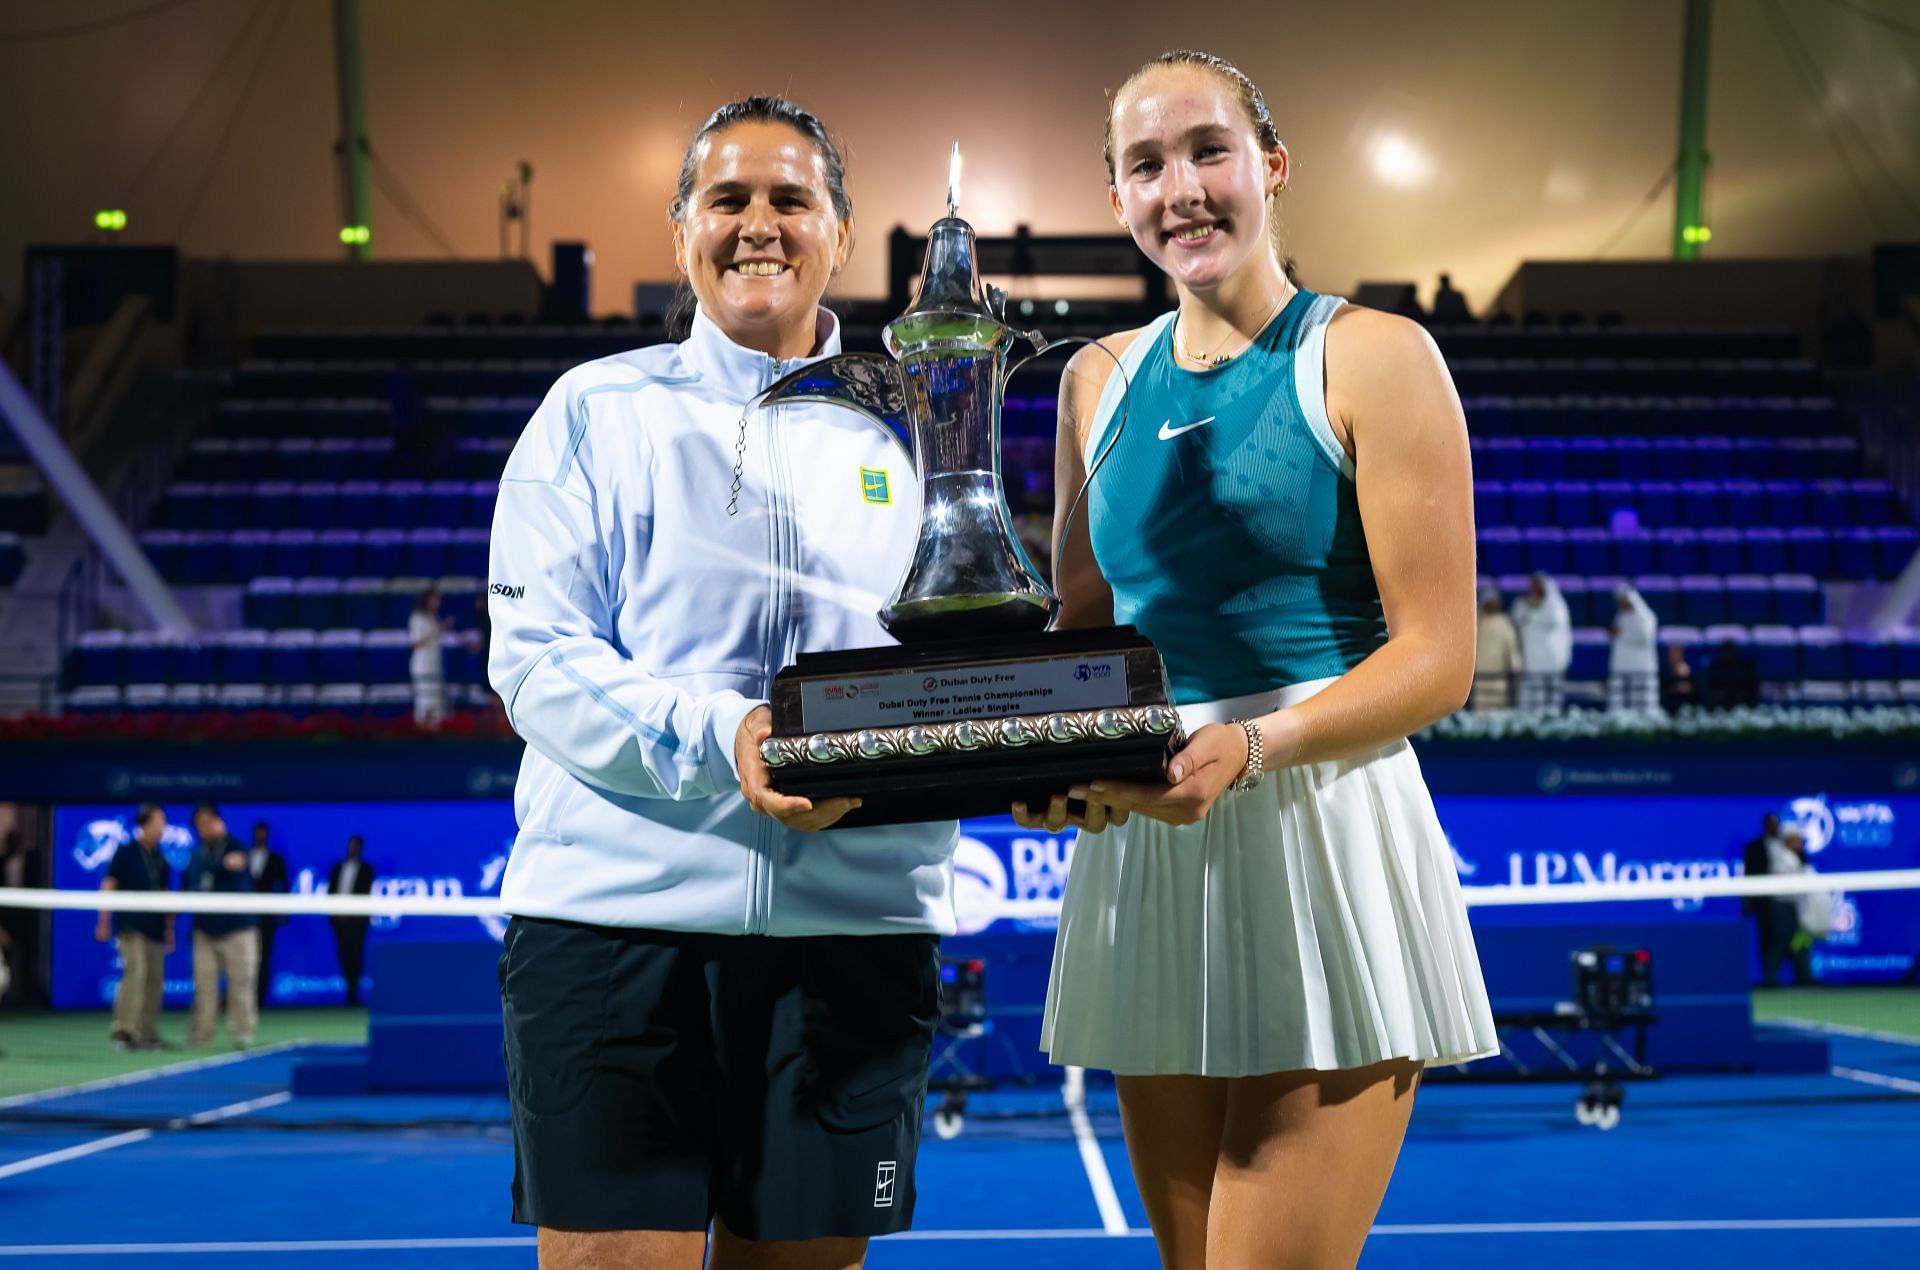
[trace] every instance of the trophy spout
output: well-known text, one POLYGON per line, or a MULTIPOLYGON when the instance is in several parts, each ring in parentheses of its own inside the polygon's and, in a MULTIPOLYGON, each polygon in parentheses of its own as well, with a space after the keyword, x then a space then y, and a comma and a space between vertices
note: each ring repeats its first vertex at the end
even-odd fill
POLYGON ((842 406, 864 415, 890 430, 906 428, 908 420, 908 397, 901 365, 884 355, 867 353, 846 353, 809 363, 776 381, 749 403, 749 409, 763 409, 789 402, 818 402, 842 406))

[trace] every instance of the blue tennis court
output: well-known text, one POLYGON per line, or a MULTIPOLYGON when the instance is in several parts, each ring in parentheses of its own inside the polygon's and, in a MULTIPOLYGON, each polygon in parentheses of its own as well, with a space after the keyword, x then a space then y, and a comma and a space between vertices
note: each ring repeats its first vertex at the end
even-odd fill
MULTIPOLYGON (((1833 1034, 1830 1072, 1805 1076, 1683 1076, 1631 1088, 1621 1124, 1609 1133, 1575 1124, 1571 1086, 1432 1084, 1422 1092, 1399 1169, 1362 1264, 1390 1268, 1523 1260, 1558 1267, 1849 1267, 1853 1270, 1920 1265, 1920 1044, 1907 1038, 1833 1034)), ((32 1103, 36 1114, 74 1116, 77 1123, 7 1124, 0 1139, 0 1257, 23 1268, 142 1256, 177 1265, 501 1267, 532 1265, 532 1237, 505 1215, 512 1156, 503 1101, 471 1096, 292 1097, 290 1048, 211 1066, 188 1064, 117 1084, 52 1095, 32 1103), (103 1131, 117 1117, 170 1127, 103 1131)), ((871 1267, 1153 1267, 1158 1261, 1130 1175, 1110 1088, 1093 1086, 1082 1125, 1062 1111, 1057 1091, 1037 1089, 978 1096, 960 1138, 924 1137, 915 1231, 873 1244, 871 1267)))

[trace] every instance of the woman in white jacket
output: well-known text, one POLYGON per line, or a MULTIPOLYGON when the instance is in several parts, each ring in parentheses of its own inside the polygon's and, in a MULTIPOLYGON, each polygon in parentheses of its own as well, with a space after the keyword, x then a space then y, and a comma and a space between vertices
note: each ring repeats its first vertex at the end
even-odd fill
POLYGON ((1609 663, 1608 702, 1610 711, 1654 711, 1659 709, 1657 619, 1645 600, 1631 584, 1621 583, 1615 590, 1617 613, 1613 624, 1609 663))
POLYGON ((1572 626, 1569 607, 1554 579, 1542 572, 1532 575, 1527 594, 1512 610, 1512 618, 1520 640, 1520 655, 1524 669, 1520 679, 1519 705, 1522 710, 1557 713, 1563 704, 1565 676, 1571 660, 1572 626))
POLYGON ((542 1265, 702 1265, 710 1223, 713 1265, 857 1266, 867 1239, 911 1224, 913 1172, 938 992, 937 936, 951 931, 952 822, 823 832, 855 804, 784 798, 770 789, 759 757, 770 678, 800 652, 888 643, 875 615, 915 541, 919 495, 905 451, 888 432, 852 412, 821 404, 749 410, 750 399, 800 363, 840 351, 837 321, 818 302, 849 251, 852 223, 839 153, 815 117, 781 99, 751 98, 718 110, 689 145, 671 215, 673 246, 698 303, 687 340, 605 358, 564 374, 531 421, 505 467, 492 536, 490 678, 526 748, 515 797, 519 829, 502 888, 512 915, 500 966, 516 1147, 514 1219, 539 1226, 542 1265))

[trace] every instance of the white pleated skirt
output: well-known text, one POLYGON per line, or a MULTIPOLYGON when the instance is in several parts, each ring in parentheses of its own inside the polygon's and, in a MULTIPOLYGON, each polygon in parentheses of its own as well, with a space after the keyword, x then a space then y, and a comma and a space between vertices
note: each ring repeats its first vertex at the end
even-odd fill
MULTIPOLYGON (((1308 1069, 1354 1068, 1398 1057, 1446 1065, 1497 1053, 1498 1042, 1452 856, 1411 747, 1403 739, 1365 757, 1271 771, 1252 791, 1225 793, 1200 824, 1171 826, 1136 815, 1124 826, 1078 836, 1062 906, 1040 1041, 1054 1062, 1130 1075, 1185 1074, 1229 1077, 1308 1069)), ((1206 722, 1256 716, 1309 697, 1331 679, 1257 696, 1180 708, 1189 733, 1206 722)))

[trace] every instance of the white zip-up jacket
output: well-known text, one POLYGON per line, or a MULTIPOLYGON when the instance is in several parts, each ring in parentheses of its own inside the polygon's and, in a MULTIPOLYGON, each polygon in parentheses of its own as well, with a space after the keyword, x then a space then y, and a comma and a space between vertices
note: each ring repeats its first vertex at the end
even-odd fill
MULTIPOLYGON (((784 936, 952 931, 953 822, 798 833, 750 809, 739 792, 732 742, 743 717, 766 698, 773 675, 801 652, 890 644, 875 615, 903 573, 917 533, 921 494, 906 451, 888 432, 853 411, 817 403, 746 412, 749 399, 798 365, 738 346, 698 312, 688 341, 601 358, 563 374, 526 427, 503 472, 491 537, 489 678, 526 746, 514 797, 519 831, 502 884, 507 912, 613 926, 784 936), (727 514, 744 414, 737 515, 727 514)), ((837 321, 822 310, 820 356, 840 351, 837 321)))

